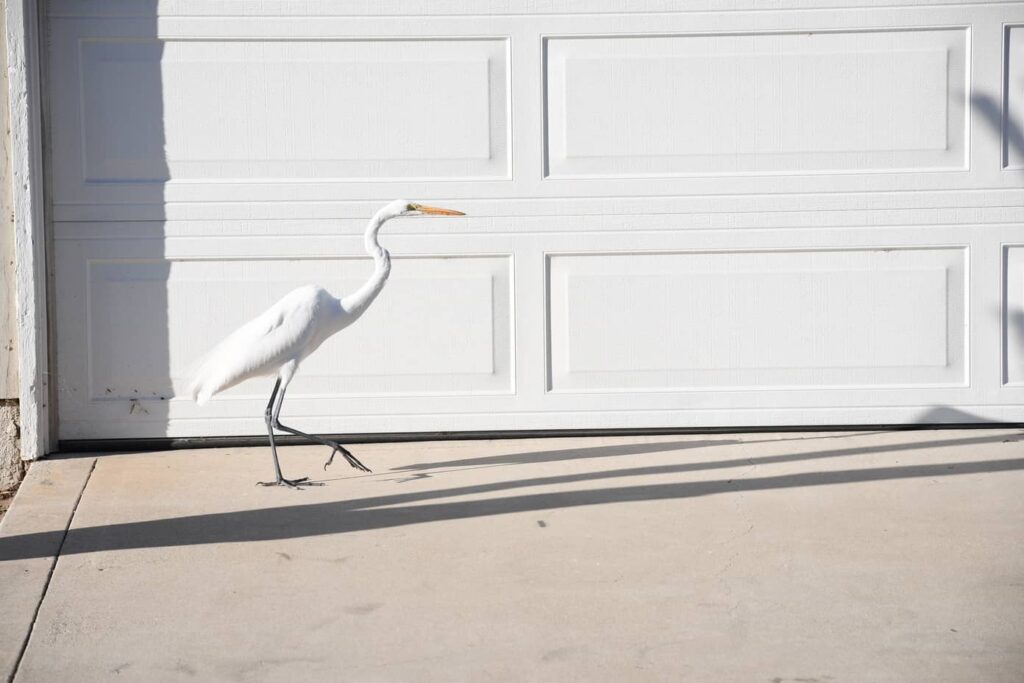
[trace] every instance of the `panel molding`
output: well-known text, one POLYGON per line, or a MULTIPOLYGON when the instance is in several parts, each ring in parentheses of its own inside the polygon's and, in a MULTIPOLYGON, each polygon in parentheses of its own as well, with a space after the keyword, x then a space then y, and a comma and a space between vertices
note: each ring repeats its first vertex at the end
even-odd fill
POLYGON ((1003 292, 1001 314, 1001 350, 1002 386, 1007 387, 1024 387, 1024 243, 1008 243, 1002 245, 1001 254, 1003 281, 1003 292))
POLYGON ((191 35, 155 35, 155 29, 142 23, 60 22, 53 27, 51 97, 55 204, 172 202, 178 187, 189 196, 199 187, 208 187, 222 198, 270 184, 288 196, 302 195, 304 185, 318 188, 370 183, 380 185, 432 182, 507 181, 511 176, 511 139, 508 36, 238 37, 191 35), (377 116, 352 102, 377 102, 377 116))
POLYGON ((1002 136, 1002 166, 1004 170, 1024 170, 1024 25, 1011 25, 1005 27, 1003 49, 1003 71, 1004 75, 1001 129, 1002 136))
POLYGON ((968 94, 968 27, 936 26, 847 31, 645 34, 545 36, 546 172, 547 178, 823 175, 966 170, 969 152, 965 129, 968 94))
POLYGON ((559 393, 618 393, 716 391, 785 391, 797 389, 951 387, 969 385, 966 338, 966 247, 933 249, 914 246, 895 246, 882 249, 802 249, 549 253, 547 294, 549 323, 548 391, 559 393), (934 336, 913 338, 911 332, 926 332, 934 336))

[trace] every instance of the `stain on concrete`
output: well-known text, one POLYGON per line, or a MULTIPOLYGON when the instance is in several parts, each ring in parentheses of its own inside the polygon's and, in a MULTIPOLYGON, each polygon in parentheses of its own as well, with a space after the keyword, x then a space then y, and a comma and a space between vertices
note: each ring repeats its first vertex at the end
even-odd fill
POLYGON ((312 632, 318 631, 332 626, 337 623, 338 619, 337 617, 331 617, 319 620, 312 625, 309 630, 312 632))
POLYGON ((171 670, 176 673, 181 673, 191 677, 197 676, 197 670, 186 662, 178 661, 171 670))
POLYGON ((125 670, 132 666, 134 662, 126 662, 111 669, 111 673, 116 674, 114 675, 119 675, 125 670))
POLYGON ((546 662, 554 662, 566 660, 580 648, 573 646, 566 646, 568 647, 555 648, 544 652, 541 657, 541 661, 546 662))
POLYGON ((384 603, 376 602, 372 602, 368 603, 359 603, 348 606, 344 608, 344 611, 349 614, 358 615, 364 615, 372 613, 382 607, 384 603))
POLYGON ((294 657, 290 658, 261 658, 254 661, 240 662, 232 667, 233 671, 228 674, 232 680, 245 681, 253 680, 254 674, 259 673, 261 678, 267 677, 268 670, 304 664, 319 664, 323 660, 319 658, 309 658, 294 657))

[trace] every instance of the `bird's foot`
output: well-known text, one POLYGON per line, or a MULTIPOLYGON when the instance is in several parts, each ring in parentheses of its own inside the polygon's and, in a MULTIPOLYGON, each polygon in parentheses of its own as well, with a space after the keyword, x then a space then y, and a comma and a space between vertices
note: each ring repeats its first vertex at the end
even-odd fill
POLYGON ((281 477, 274 481, 264 482, 257 482, 257 485, 262 486, 285 486, 299 490, 306 486, 324 486, 323 482, 310 481, 308 477, 304 477, 297 479, 291 480, 281 477))
POLYGON ((352 467, 365 472, 372 472, 369 468, 364 465, 353 455, 349 451, 339 444, 333 444, 333 449, 330 456, 324 465, 324 471, 331 464, 336 453, 340 452, 352 467))

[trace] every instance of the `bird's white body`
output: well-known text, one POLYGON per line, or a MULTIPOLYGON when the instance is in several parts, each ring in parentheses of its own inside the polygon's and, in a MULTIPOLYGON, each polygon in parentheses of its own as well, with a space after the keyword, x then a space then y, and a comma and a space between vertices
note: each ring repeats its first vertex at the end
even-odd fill
POLYGON ((232 333, 206 355, 195 373, 191 390, 193 398, 202 406, 214 395, 252 377, 275 375, 288 363, 296 367, 329 337, 355 321, 361 311, 355 312, 345 311, 341 302, 320 286, 308 285, 293 290, 264 312, 232 333))
POLYGON ((278 378, 270 397, 265 416, 276 475, 275 481, 265 483, 295 487, 315 484, 306 478, 289 480, 282 477, 274 440, 274 428, 329 446, 333 449, 328 465, 336 452, 341 452, 354 468, 370 471, 341 445, 336 442, 304 433, 280 423, 278 419, 288 385, 303 360, 321 346, 324 341, 357 320, 380 293, 390 273, 390 255, 378 242, 378 231, 387 220, 398 216, 430 214, 439 215, 464 215, 460 212, 396 200, 383 207, 368 223, 364 238, 366 251, 374 260, 374 273, 357 291, 339 300, 320 286, 309 285, 293 290, 264 312, 235 331, 213 348, 198 364, 193 374, 190 389, 193 399, 202 406, 219 392, 251 378, 276 374, 278 378))
POLYGON ((390 273, 390 254, 380 246, 377 238, 380 227, 391 218, 405 214, 410 204, 404 200, 397 200, 382 208, 369 222, 365 235, 365 248, 375 263, 374 273, 359 290, 340 300, 318 285, 308 285, 293 290, 264 312, 235 331, 222 341, 201 360, 193 374, 190 388, 193 399, 202 406, 215 394, 250 378, 278 374, 286 385, 302 360, 313 352, 328 338, 357 320, 381 291, 390 273))

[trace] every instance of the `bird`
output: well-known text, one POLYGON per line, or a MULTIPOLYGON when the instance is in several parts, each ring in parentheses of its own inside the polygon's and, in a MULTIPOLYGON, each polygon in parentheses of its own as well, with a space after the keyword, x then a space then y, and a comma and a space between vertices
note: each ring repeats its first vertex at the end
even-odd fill
POLYGON ((286 486, 294 489, 323 485, 306 477, 291 479, 283 478, 274 437, 275 429, 330 447, 332 451, 324 466, 325 471, 337 453, 341 453, 352 467, 365 472, 371 471, 340 443, 303 432, 280 423, 279 418, 286 391, 304 359, 317 350, 324 341, 349 326, 362 316, 383 289, 391 270, 390 254, 378 241, 379 229, 390 219, 405 216, 464 216, 462 212, 395 199, 383 207, 368 221, 364 236, 365 250, 374 259, 375 268, 368 280, 354 292, 339 299, 319 285, 306 285, 291 291, 265 311, 230 334, 198 361, 192 374, 190 388, 192 399, 202 407, 216 394, 251 378, 277 375, 264 415, 276 479, 257 483, 262 486, 286 486))

